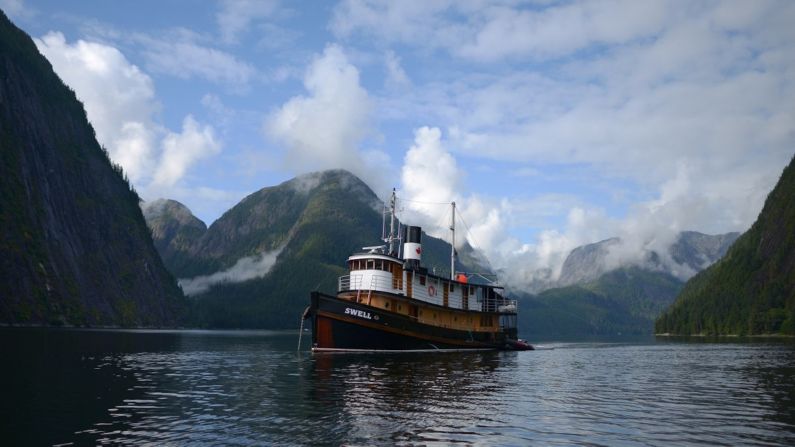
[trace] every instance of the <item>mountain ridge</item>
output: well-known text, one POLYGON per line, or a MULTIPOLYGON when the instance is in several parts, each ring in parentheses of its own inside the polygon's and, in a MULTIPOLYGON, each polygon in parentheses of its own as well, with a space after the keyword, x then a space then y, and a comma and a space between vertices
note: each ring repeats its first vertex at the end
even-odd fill
MULTIPOLYGON (((348 256, 366 246, 379 245, 382 226, 381 202, 372 190, 354 175, 344 170, 330 170, 303 175, 274 186, 263 188, 246 197, 216 220, 187 252, 187 260, 178 256, 166 259, 166 264, 181 280, 182 284, 200 292, 195 295, 193 321, 204 327, 249 327, 286 328, 306 306, 309 292, 316 288, 335 294, 338 277, 346 274, 345 262, 348 256), (201 281, 201 288, 194 289, 196 279, 201 281), (205 288, 208 280, 214 284, 205 288)), ((449 244, 423 234, 423 264, 443 275, 449 270, 449 244)), ((467 260, 475 259, 471 247, 465 246, 458 251, 462 255, 456 268, 479 271, 489 270, 487 266, 466 269, 467 260)), ((159 246, 168 246, 169 242, 161 240, 159 246)))

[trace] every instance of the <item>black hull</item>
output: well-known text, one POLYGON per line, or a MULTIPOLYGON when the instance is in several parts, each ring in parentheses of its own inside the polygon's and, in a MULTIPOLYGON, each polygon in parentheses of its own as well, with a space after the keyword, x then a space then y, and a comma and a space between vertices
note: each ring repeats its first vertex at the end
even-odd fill
POLYGON ((511 349, 509 341, 503 332, 472 332, 446 328, 419 323, 410 317, 389 312, 369 306, 314 292, 311 299, 310 313, 313 318, 312 329, 313 351, 392 351, 437 350, 511 349))

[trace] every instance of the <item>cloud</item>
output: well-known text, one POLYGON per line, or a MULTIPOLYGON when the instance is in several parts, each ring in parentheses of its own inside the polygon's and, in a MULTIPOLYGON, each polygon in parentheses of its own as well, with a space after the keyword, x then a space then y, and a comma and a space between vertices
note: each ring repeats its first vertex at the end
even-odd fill
POLYGON ((41 38, 34 40, 40 52, 48 59, 64 82, 74 89, 78 98, 83 102, 88 118, 96 132, 98 141, 107 148, 112 159, 121 165, 133 183, 141 181, 151 174, 155 135, 152 115, 158 111, 160 106, 155 97, 155 90, 151 78, 126 59, 122 53, 112 46, 79 40, 72 44, 67 43, 63 34, 51 31, 41 38))
MULTIPOLYGON (((469 224, 485 224, 477 238, 487 240, 493 265, 502 266, 522 284, 535 275, 555 276, 570 248, 619 235, 622 239, 615 252, 615 263, 638 262, 650 250, 662 251, 683 230, 696 230, 713 234, 745 230, 756 218, 764 200, 795 148, 795 28, 795 5, 791 2, 696 2, 682 8, 663 2, 550 3, 525 7, 491 3, 471 11, 472 2, 429 2, 414 9, 405 3, 350 1, 339 4, 332 28, 340 38, 370 37, 378 40, 446 52, 467 70, 450 82, 417 83, 410 91, 400 91, 378 102, 393 119, 428 121, 447 131, 442 145, 453 147, 460 166, 492 165, 498 176, 507 166, 509 174, 549 178, 565 181, 563 171, 577 169, 577 182, 589 188, 588 198, 550 204, 535 197, 512 197, 506 202, 486 197, 469 224), (510 229, 524 224, 542 227, 532 240, 518 240, 510 229), (627 205, 626 196, 618 211, 608 209, 611 194, 632 196, 636 203, 627 205), (543 214, 551 207, 563 218, 563 225, 544 223, 543 214), (500 62, 498 74, 482 62, 500 62), (600 193, 606 183, 615 191, 600 193)), ((457 199, 464 215, 465 198, 457 199)))
POLYGON ((84 104, 87 116, 95 130, 98 142, 108 150, 111 159, 122 166, 126 174, 139 191, 150 197, 159 197, 174 191, 190 166, 200 159, 217 154, 222 147, 211 126, 199 124, 190 114, 184 119, 182 131, 177 133, 168 130, 153 119, 160 107, 151 78, 128 60, 118 49, 109 45, 81 40, 69 45, 61 33, 51 32, 41 38, 34 40, 39 50, 49 60, 56 72, 84 104))
POLYGON ((188 168, 196 161, 219 153, 222 145, 216 140, 212 127, 199 125, 192 116, 188 115, 183 122, 182 132, 178 134, 169 132, 162 141, 163 151, 159 165, 154 175, 154 185, 172 186, 184 176, 188 168))
POLYGON ((442 147, 441 132, 438 128, 423 127, 416 130, 414 143, 406 153, 402 170, 402 179, 404 190, 414 199, 422 201, 435 202, 450 201, 454 199, 461 174, 452 155, 442 147))
POLYGON ((411 82, 401 64, 400 58, 391 49, 385 53, 385 65, 387 72, 386 83, 388 87, 396 88, 409 86, 411 82))
POLYGON ((144 35, 137 35, 136 40, 143 46, 142 54, 146 61, 147 68, 153 72, 166 74, 183 79, 190 79, 196 77, 223 84, 238 90, 245 90, 258 73, 255 67, 248 63, 240 60, 230 53, 201 44, 201 37, 190 31, 184 30, 177 30, 160 39, 144 35))
MULTIPOLYGON (((757 206, 749 213, 739 216, 735 213, 750 196, 740 195, 730 201, 713 199, 708 191, 693 191, 693 187, 699 179, 700 171, 686 162, 678 162, 675 175, 661 184, 653 199, 635 204, 624 217, 611 217, 605 210, 564 195, 544 195, 527 198, 493 198, 461 193, 462 180, 466 174, 445 146, 450 143, 437 128, 422 127, 415 131, 415 141, 404 158, 401 193, 404 222, 421 226, 432 235, 447 238, 449 233, 449 202, 455 200, 461 221, 457 221, 458 243, 465 241, 483 252, 491 265, 499 271, 503 283, 516 291, 538 291, 555 285, 567 256, 575 247, 615 237, 621 239, 610 247, 601 271, 632 265, 666 271, 684 280, 696 273, 688 266, 679 264, 670 256, 669 249, 677 240, 681 232, 696 229, 714 234, 727 231, 721 225, 727 221, 747 225, 758 213, 757 206), (555 213, 565 212, 565 221, 560 229, 547 229, 540 231, 534 241, 524 241, 511 234, 511 229, 528 225, 535 219, 543 223, 546 213, 555 213), (650 263, 652 251, 659 259, 650 263)), ((760 206, 768 190, 762 190, 751 199, 760 206)))
POLYGON ((26 5, 24 0, 0 0, 0 10, 4 11, 12 20, 15 20, 31 18, 37 14, 36 10, 28 5, 26 5))
POLYGON ((252 256, 239 259, 233 266, 226 270, 217 272, 210 275, 194 277, 195 278, 180 279, 179 284, 186 295, 197 295, 205 292, 215 285, 227 283, 237 283, 263 277, 267 274, 276 262, 282 248, 252 256))
POLYGON ((279 13, 280 1, 276 0, 225 0, 220 3, 221 8, 216 17, 223 42, 228 43, 236 43, 240 35, 245 33, 254 21, 270 18, 279 13))
POLYGON ((368 159, 384 160, 382 153, 360 150, 361 141, 372 131, 369 117, 373 106, 367 91, 360 85, 358 69, 349 63, 343 49, 335 45, 328 45, 321 56, 315 58, 305 73, 304 84, 308 94, 293 97, 267 118, 264 125, 266 134, 284 145, 287 149, 286 158, 287 166, 297 172, 338 168, 347 169, 372 184, 380 183, 378 174, 373 172, 363 160, 368 159))

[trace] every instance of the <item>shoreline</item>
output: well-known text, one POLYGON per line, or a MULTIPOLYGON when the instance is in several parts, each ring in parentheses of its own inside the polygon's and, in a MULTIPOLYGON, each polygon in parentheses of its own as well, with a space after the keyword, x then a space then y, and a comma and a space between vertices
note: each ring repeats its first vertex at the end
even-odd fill
POLYGON ((746 334, 742 335, 736 334, 685 334, 663 333, 656 333, 652 335, 655 337, 673 338, 688 337, 711 338, 787 338, 785 339, 795 338, 795 335, 775 333, 771 334, 746 334))

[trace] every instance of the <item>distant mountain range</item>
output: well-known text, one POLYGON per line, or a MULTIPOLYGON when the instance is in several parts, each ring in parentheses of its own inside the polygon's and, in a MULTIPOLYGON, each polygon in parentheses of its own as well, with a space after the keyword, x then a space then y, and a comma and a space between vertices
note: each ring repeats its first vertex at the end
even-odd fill
MULTIPOLYGON (((208 228, 183 205, 173 200, 160 200, 144 204, 143 209, 157 248, 170 271, 178 277, 185 292, 193 297, 191 322, 202 327, 238 327, 293 328, 305 305, 308 293, 315 288, 335 293, 337 278, 346 273, 344 263, 348 256, 366 246, 379 244, 382 204, 374 193, 359 179, 346 171, 338 170, 304 175, 274 187, 265 188, 252 194, 228 211, 208 228)), ((693 232, 683 232, 665 255, 679 268, 674 272, 659 253, 649 252, 640 266, 610 267, 610 249, 618 245, 621 239, 615 238, 573 249, 564 263, 558 287, 551 287, 535 295, 516 293, 521 301, 520 328, 524 334, 566 335, 632 333, 651 333, 654 319, 672 302, 684 283, 680 276, 683 270, 695 272, 719 258, 736 237, 737 233, 714 236, 693 232)), ((442 274, 447 274, 450 247, 446 242, 425 235, 423 264, 442 274)), ((491 267, 470 246, 459 249, 459 270, 489 272, 491 267)))
MULTIPOLYGON (((193 296, 191 320, 200 327, 295 328, 312 290, 318 289, 330 293, 336 293, 338 277, 346 274, 346 258, 366 246, 379 245, 382 227, 381 202, 368 186, 347 171, 337 170, 303 175, 274 187, 264 188, 246 197, 207 228, 182 204, 167 199, 143 204, 144 213, 152 230, 155 243, 167 267, 178 277, 185 292, 193 296)), ((441 274, 448 274, 450 245, 441 240, 423 234, 423 264, 441 274)), ((489 266, 479 262, 470 246, 459 250, 460 260, 457 269, 472 271, 489 271, 489 266)))
POLYGON ((578 247, 571 251, 563 265, 559 280, 535 295, 523 295, 520 301, 520 333, 538 336, 606 335, 627 334, 651 334, 655 320, 674 300, 684 285, 683 275, 700 270, 718 260, 738 237, 738 232, 712 236, 687 230, 681 234, 664 255, 654 251, 645 251, 636 264, 622 265, 611 260, 611 250, 619 247, 621 239, 614 238, 578 247))
POLYGON ((765 334, 784 334, 795 335, 795 157, 785 169, 777 184, 766 200, 765 204, 756 221, 749 230, 740 237, 721 260, 692 278, 685 286, 673 306, 656 321, 655 329, 656 333, 726 335, 765 334))
POLYGON ((153 245, 138 203, 138 197, 124 177, 119 166, 113 164, 97 142, 82 105, 58 77, 47 60, 40 54, 31 38, 12 24, 0 10, 0 323, 27 325, 146 326, 179 326, 187 303, 171 274, 165 268, 153 245))

